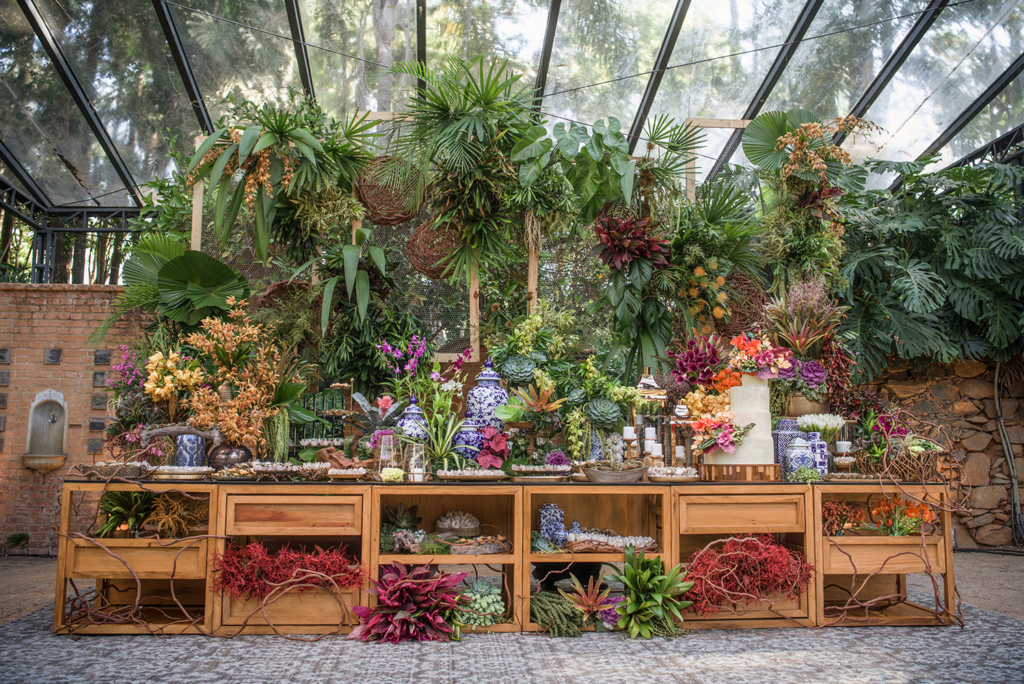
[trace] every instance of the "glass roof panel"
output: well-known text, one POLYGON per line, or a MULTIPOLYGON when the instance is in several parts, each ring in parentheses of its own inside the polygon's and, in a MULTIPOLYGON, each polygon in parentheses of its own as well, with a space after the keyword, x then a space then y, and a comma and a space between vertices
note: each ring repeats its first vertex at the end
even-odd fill
POLYGON ((1021 38, 1024 34, 1024 10, 1018 0, 977 0, 944 11, 865 117, 883 128, 882 132, 858 136, 844 145, 856 161, 873 158, 903 161, 917 158, 1006 68, 1021 52, 1021 38))
POLYGON ((545 34, 549 0, 427 0, 427 63, 436 68, 440 67, 446 54, 453 54, 469 61, 482 55, 486 64, 493 58, 508 60, 512 72, 523 75, 518 84, 532 87, 535 81, 545 34))
POLYGON ((54 205, 89 205, 128 206, 133 204, 115 171, 57 73, 15 0, 0 0, 0 138, 54 205))
POLYGON ((848 114, 918 18, 918 14, 928 6, 928 0, 876 0, 870 3, 859 0, 826 0, 763 107, 762 111, 802 108, 812 111, 825 121, 848 114))
POLYGON ((2 177, 4 181, 8 182, 24 194, 31 198, 31 195, 23 185, 2 161, 0 161, 0 177, 2 177))
POLYGON ((281 0, 253 0, 226 2, 219 0, 186 0, 180 3, 198 12, 172 4, 168 5, 203 99, 214 120, 227 111, 223 101, 229 94, 258 103, 283 104, 289 102, 289 87, 301 95, 302 88, 285 7, 281 0))
POLYGON ((335 0, 299 0, 315 94, 318 101, 328 114, 340 118, 350 115, 353 111, 392 111, 404 94, 415 87, 415 79, 405 76, 384 75, 385 65, 399 61, 416 59, 415 0, 399 0, 385 4, 382 12, 374 13, 373 6, 380 3, 368 0, 340 3, 335 0))
POLYGON ((1024 124, 1024 77, 1018 76, 985 108, 941 150, 938 162, 929 168, 943 168, 980 148, 1011 130, 1024 124))
POLYGON ((687 118, 741 118, 775 59, 801 11, 804 3, 792 0, 731 0, 726 8, 719 2, 695 2, 691 5, 652 108, 651 115, 666 114, 680 120, 687 118))
POLYGON ((36 0, 37 5, 114 143, 117 151, 137 183, 141 184, 155 177, 168 175, 173 162, 168 156, 168 133, 179 137, 181 143, 190 142, 201 131, 151 4, 128 0, 97 3, 87 0, 36 0))
MULTIPOLYGON (((659 48, 665 36, 666 28, 676 4, 674 0, 648 0, 644 2, 630 2, 626 0, 562 0, 545 89, 544 110, 560 120, 569 119, 589 124, 612 116, 620 120, 623 131, 628 130, 637 111, 659 48), (624 79, 609 83, 602 83, 613 79, 624 79)), ((543 36, 543 25, 535 29, 543 36)))

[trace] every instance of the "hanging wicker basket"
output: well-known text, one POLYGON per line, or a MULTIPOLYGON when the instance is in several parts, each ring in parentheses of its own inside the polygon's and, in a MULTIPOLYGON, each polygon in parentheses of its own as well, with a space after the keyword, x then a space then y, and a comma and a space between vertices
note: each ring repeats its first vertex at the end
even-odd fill
POLYGON ((458 230, 448 224, 436 225, 431 221, 426 221, 415 229, 406 244, 406 253, 413 268, 418 272, 432 279, 442 279, 448 263, 438 264, 461 246, 461 239, 458 230))
POLYGON ((364 169, 355 182, 356 197, 365 208, 365 219, 378 226, 393 226, 412 220, 419 211, 419 205, 410 209, 409 198, 415 191, 415 173, 410 173, 403 179, 398 187, 390 187, 381 182, 381 177, 385 167, 391 163, 393 158, 389 156, 381 156, 376 158, 364 169))
POLYGON ((727 289, 730 295, 730 314, 728 323, 719 320, 715 320, 715 328, 721 335, 729 339, 748 331, 752 331, 759 328, 763 323, 763 312, 767 299, 765 288, 741 271, 734 271, 725 277, 727 289))

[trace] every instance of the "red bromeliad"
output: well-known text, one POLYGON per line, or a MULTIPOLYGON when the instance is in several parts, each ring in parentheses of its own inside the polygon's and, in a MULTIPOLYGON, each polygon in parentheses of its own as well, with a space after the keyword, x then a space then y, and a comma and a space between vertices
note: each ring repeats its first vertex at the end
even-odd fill
POLYGON ((669 266, 668 258, 668 239, 662 239, 656 231, 658 223, 648 218, 639 219, 633 218, 620 219, 614 216, 604 216, 597 219, 594 224, 595 232, 601 243, 596 249, 605 264, 617 270, 625 270, 631 261, 642 258, 650 260, 655 269, 661 269, 669 266))
POLYGON ((439 573, 435 567, 427 565, 406 566, 394 561, 390 568, 383 568, 380 580, 371 580, 374 586, 369 592, 378 595, 378 605, 373 609, 363 606, 356 606, 352 609, 360 618, 361 624, 350 633, 349 639, 395 643, 406 641, 450 641, 457 628, 450 620, 457 606, 467 603, 458 586, 468 573, 464 572, 455 574, 439 573))

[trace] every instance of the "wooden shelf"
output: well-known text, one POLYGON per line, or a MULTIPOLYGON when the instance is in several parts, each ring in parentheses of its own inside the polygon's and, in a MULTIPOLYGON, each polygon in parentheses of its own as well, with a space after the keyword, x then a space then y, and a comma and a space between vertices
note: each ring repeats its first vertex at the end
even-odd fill
POLYGON ((381 554, 378 558, 378 565, 387 565, 395 561, 405 564, 474 564, 478 565, 487 564, 514 564, 517 556, 513 553, 506 554, 488 554, 476 555, 460 554, 456 555, 406 554, 381 554))
MULTIPOLYGON (((625 553, 579 553, 575 554, 563 553, 552 553, 548 554, 540 553, 531 553, 528 560, 532 563, 538 563, 549 562, 553 563, 588 562, 623 562, 625 559, 625 553)), ((654 557, 662 557, 665 552, 655 552, 645 551, 645 556, 649 558, 654 557)))

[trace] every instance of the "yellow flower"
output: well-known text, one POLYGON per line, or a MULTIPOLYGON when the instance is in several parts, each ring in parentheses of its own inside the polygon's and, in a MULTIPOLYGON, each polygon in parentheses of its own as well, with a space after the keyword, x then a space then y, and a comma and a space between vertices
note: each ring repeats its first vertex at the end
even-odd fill
POLYGON ((712 311, 713 316, 717 319, 721 319, 724 318, 725 313, 721 307, 716 306, 712 311))
POLYGON ((688 292, 688 293, 691 298, 695 298, 699 295, 699 291, 696 287, 691 287, 688 292))
POLYGON ((702 330, 703 334, 707 335, 711 333, 712 332, 712 328, 709 324, 705 324, 702 330))
POLYGON ((717 285, 721 286, 725 284, 725 278, 722 276, 718 276, 715 281, 717 285))
POLYGON ((724 303, 727 299, 726 293, 724 292, 719 292, 717 296, 718 301, 724 303))
POLYGON ((707 263, 709 269, 713 271, 717 270, 718 266, 717 261, 713 260, 712 260, 707 263))
POLYGON ((694 274, 698 277, 702 277, 706 275, 706 272, 704 268, 700 266, 699 266, 694 269, 694 274))
POLYGON ((156 364, 161 363, 164 359, 163 353, 158 351, 149 357, 147 361, 151 364, 156 364))

